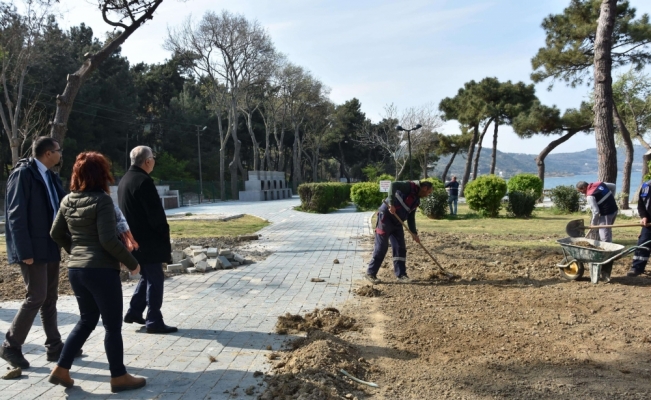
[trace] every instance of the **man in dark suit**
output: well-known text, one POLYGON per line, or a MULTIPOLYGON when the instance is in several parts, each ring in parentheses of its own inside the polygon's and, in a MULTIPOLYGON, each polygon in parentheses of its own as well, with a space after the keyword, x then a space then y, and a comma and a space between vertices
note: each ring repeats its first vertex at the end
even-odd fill
POLYGON ((7 181, 5 214, 7 255, 9 264, 19 264, 26 286, 26 297, 15 316, 0 350, 0 356, 14 367, 29 368, 29 363, 22 354, 22 347, 39 310, 46 339, 45 344, 48 361, 57 361, 63 347, 57 323, 57 308, 60 256, 60 248, 51 238, 49 233, 61 200, 66 194, 58 175, 49 170, 60 163, 62 155, 62 149, 57 141, 49 137, 40 137, 34 141, 32 149, 32 158, 20 160, 12 171, 7 181))
POLYGON ((145 324, 147 333, 157 333, 162 334, 176 332, 178 328, 165 325, 161 311, 163 299, 164 279, 162 264, 170 261, 171 255, 170 230, 162 204, 153 180, 149 175, 153 171, 155 164, 155 157, 151 149, 146 146, 138 146, 130 152, 131 166, 118 185, 118 193, 119 205, 127 221, 131 231, 140 247, 132 253, 141 265, 141 278, 135 290, 128 309, 123 322, 145 324), (142 315, 146 307, 148 308, 145 320, 142 315))

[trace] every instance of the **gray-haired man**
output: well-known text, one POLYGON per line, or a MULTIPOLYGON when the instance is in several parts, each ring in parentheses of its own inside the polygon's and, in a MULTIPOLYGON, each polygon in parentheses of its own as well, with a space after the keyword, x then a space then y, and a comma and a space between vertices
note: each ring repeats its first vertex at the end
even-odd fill
POLYGON ((141 268, 141 278, 133 294, 129 308, 124 318, 124 322, 145 324, 148 333, 157 333, 162 334, 176 332, 178 328, 165 325, 161 311, 163 299, 164 279, 162 264, 170 262, 171 254, 170 231, 162 204, 153 180, 149 175, 153 171, 155 164, 155 157, 151 149, 145 145, 133 148, 130 154, 132 164, 130 168, 121 180, 118 187, 119 206, 125 216, 134 238, 139 245, 138 249, 133 251, 133 255, 139 261, 141 268), (148 310, 145 319, 142 315, 146 307, 148 310))

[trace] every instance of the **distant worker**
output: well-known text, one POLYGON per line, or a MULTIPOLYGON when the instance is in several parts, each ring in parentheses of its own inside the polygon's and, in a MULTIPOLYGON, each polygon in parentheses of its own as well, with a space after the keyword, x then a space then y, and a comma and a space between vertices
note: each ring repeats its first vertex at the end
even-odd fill
POLYGON ((458 193, 459 189, 459 184, 456 176, 452 176, 452 180, 446 183, 445 187, 448 192, 448 203, 450 210, 450 215, 456 215, 457 213, 458 193))
MULTIPOLYGON (((643 226, 638 239, 638 247, 651 239, 651 228, 646 225, 651 221, 651 194, 650 192, 651 180, 643 183, 640 193, 637 205, 638 214, 641 218, 640 222, 643 226)), ((634 255, 631 269, 627 272, 627 276, 634 277, 644 273, 646 265, 650 256, 650 251, 646 249, 649 247, 647 246, 636 249, 634 255)))
POLYGON ((406 249, 403 226, 396 217, 397 216, 403 221, 407 221, 413 240, 420 243, 415 224, 415 213, 420 203, 420 199, 428 196, 433 191, 432 182, 406 181, 397 181, 390 184, 387 200, 388 204, 384 203, 379 207, 377 218, 374 248, 372 257, 367 270, 366 279, 375 284, 380 283, 377 274, 387 252, 389 241, 391 242, 393 257, 394 271, 398 281, 406 283, 411 281, 406 273, 406 249))
MULTIPOLYGON (((592 219, 590 225, 594 226, 601 225, 610 225, 614 224, 618 211, 618 207, 614 196, 616 189, 615 184, 601 182, 597 182, 589 184, 585 181, 581 181, 576 184, 577 191, 586 195, 587 203, 592 212, 592 219)), ((612 228, 599 228, 599 240, 606 242, 612 242, 612 228)))

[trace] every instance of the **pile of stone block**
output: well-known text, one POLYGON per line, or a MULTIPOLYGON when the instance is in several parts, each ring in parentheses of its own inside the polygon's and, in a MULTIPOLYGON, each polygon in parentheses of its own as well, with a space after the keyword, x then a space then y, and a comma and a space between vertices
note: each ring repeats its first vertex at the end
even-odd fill
POLYGON ((214 247, 191 246, 183 250, 174 250, 172 253, 173 264, 167 264, 167 271, 181 273, 186 272, 190 273, 197 272, 208 272, 221 269, 231 269, 237 266, 251 263, 242 256, 231 251, 231 249, 223 248, 221 249, 214 247))

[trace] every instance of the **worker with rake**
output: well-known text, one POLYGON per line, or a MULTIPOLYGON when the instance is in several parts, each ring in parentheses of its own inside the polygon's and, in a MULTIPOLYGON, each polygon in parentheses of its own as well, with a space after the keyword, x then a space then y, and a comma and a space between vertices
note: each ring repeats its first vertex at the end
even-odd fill
POLYGON ((407 221, 409 229, 412 233, 413 240, 420 243, 415 224, 415 213, 420 203, 420 199, 429 196, 433 189, 431 182, 407 181, 397 181, 390 184, 387 200, 382 204, 378 210, 373 254, 367 270, 366 279, 375 284, 382 282, 377 278, 377 274, 388 250, 389 241, 391 242, 394 268, 395 275, 400 282, 406 283, 411 281, 406 272, 406 248, 403 225, 400 221, 407 221))

